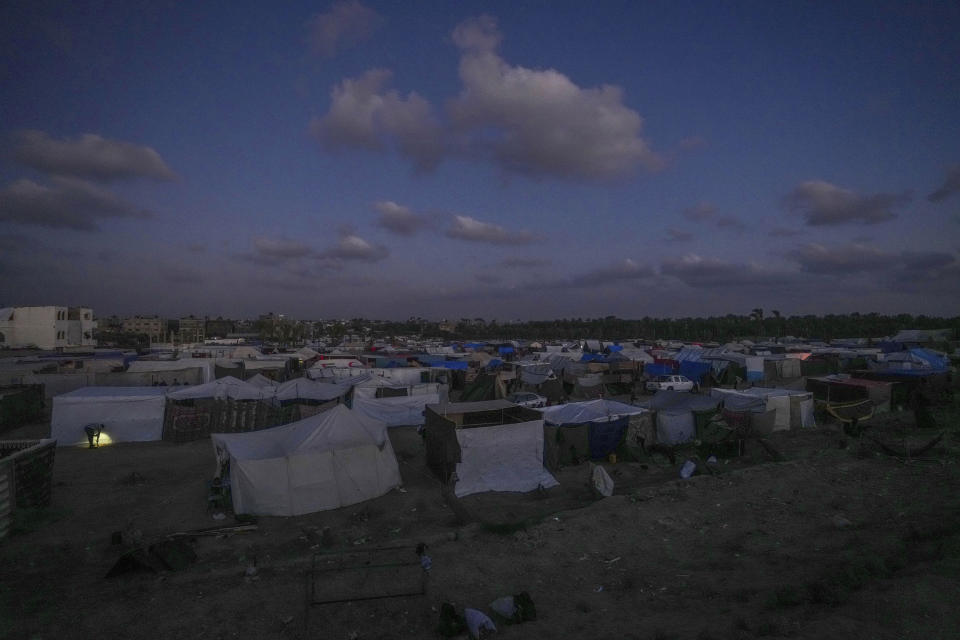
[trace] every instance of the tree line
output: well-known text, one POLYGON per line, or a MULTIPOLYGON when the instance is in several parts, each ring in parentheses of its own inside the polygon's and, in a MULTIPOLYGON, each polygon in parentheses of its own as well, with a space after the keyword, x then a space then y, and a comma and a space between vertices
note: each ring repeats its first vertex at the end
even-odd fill
POLYGON ((740 338, 779 338, 789 336, 827 341, 842 338, 877 338, 894 335, 903 329, 951 329, 951 340, 960 336, 960 317, 947 318, 908 314, 888 315, 865 313, 784 316, 777 309, 766 313, 758 307, 747 314, 704 317, 623 319, 615 316, 505 322, 485 321, 480 318, 459 320, 450 331, 450 323, 429 322, 420 317, 401 322, 377 322, 373 333, 379 337, 399 335, 435 335, 454 340, 486 339, 569 340, 592 338, 612 340, 638 338, 653 340, 670 340, 724 342, 740 338))

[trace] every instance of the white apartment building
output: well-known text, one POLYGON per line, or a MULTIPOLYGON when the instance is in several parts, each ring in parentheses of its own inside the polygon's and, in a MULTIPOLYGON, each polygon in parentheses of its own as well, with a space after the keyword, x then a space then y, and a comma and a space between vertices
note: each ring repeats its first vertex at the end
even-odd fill
POLYGON ((94 332, 98 323, 93 319, 92 309, 83 307, 49 306, 36 306, 34 307, 10 307, 0 309, 0 346, 11 348, 34 347, 46 350, 56 350, 71 347, 96 347, 94 332))

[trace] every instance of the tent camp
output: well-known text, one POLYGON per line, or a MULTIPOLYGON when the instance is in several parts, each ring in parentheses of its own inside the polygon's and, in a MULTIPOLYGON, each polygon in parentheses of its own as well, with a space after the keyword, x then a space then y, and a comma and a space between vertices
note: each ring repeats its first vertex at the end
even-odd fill
POLYGON ((645 404, 656 413, 656 435, 657 443, 672 445, 679 444, 695 439, 698 429, 703 427, 716 412, 721 400, 708 396, 674 391, 660 390, 645 404))
POLYGON ((383 397, 379 398, 354 397, 351 405, 354 410, 364 414, 373 419, 383 421, 390 427, 420 425, 424 424, 424 410, 427 405, 441 402, 441 396, 437 393, 426 393, 410 396, 383 397))
POLYGON ((772 427, 773 431, 815 426, 813 393, 805 391, 771 388, 754 387, 741 390, 715 388, 711 390, 711 396, 720 399, 725 409, 737 412, 773 412, 772 427))
POLYGON ((87 443, 84 426, 93 423, 103 424, 101 442, 144 441, 160 440, 163 430, 165 398, 169 389, 165 387, 86 387, 54 397, 51 421, 51 438, 56 439, 59 446, 87 443))
POLYGON ((553 406, 541 410, 544 418, 544 465, 553 471, 563 465, 577 464, 586 460, 603 458, 614 452, 623 441, 631 425, 632 417, 637 416, 636 429, 642 429, 641 416, 646 416, 649 422, 649 410, 640 407, 608 400, 601 399, 553 406))
POLYGON ((224 377, 207 384, 180 388, 168 393, 166 399, 167 404, 164 417, 163 439, 169 441, 184 442, 206 437, 212 432, 233 432, 252 431, 276 424, 277 416, 273 399, 276 391, 272 388, 260 388, 232 377, 224 377))
POLYGON ((291 516, 344 507, 380 496, 402 483, 397 461, 384 424, 354 413, 341 404, 328 411, 288 425, 245 434, 212 434, 211 438, 218 461, 218 476, 228 475, 234 511, 246 514, 280 516, 291 516))
POLYGON ((539 412, 502 400, 480 402, 436 404, 426 406, 426 431, 427 463, 443 482, 455 482, 454 493, 459 497, 489 491, 527 492, 541 487, 548 488, 559 484, 543 465, 543 419, 539 412))

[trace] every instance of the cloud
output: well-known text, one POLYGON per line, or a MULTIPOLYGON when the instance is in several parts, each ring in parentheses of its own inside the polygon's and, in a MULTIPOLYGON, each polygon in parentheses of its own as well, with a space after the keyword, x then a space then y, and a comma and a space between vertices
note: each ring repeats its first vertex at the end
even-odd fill
POLYGON ((623 92, 618 86, 606 85, 595 88, 580 88, 564 74, 552 69, 538 70, 509 65, 496 53, 501 37, 495 20, 487 15, 461 23, 453 32, 453 41, 462 51, 459 72, 463 86, 459 95, 448 103, 453 129, 468 136, 468 153, 492 156, 502 168, 519 173, 581 179, 604 179, 625 175, 639 164, 650 170, 661 169, 665 162, 640 135, 643 122, 639 114, 623 104, 623 92))
POLYGON ((666 239, 671 242, 686 242, 692 240, 694 236, 693 233, 672 227, 669 227, 666 232, 666 239))
POLYGON ((892 281, 901 286, 908 285, 912 288, 922 288, 938 282, 955 281, 960 274, 960 262, 954 254, 940 251, 911 251, 891 252, 859 243, 853 243, 829 247, 812 243, 801 246, 789 254, 805 272, 842 277, 867 274, 872 278, 882 277, 882 282, 892 281))
POLYGON ((373 208, 380 213, 376 224, 396 234, 407 236, 413 235, 426 226, 429 222, 425 216, 415 213, 409 208, 391 201, 378 201, 373 204, 373 208))
POLYGON ((713 204, 705 201, 702 201, 698 203, 682 210, 681 213, 684 217, 696 222, 702 222, 711 219, 716 213, 717 209, 713 204))
POLYGON ((855 243, 833 247, 828 247, 810 242, 789 253, 790 257, 798 262, 802 270, 810 273, 825 274, 850 274, 889 269, 894 266, 894 255, 863 244, 855 243))
POLYGON ((681 151, 689 151, 701 148, 707 145, 706 139, 700 136, 691 136, 683 139, 678 143, 678 146, 681 151))
POLYGON ((256 237, 253 242, 254 248, 260 255, 272 258, 283 259, 287 259, 305 257, 311 254, 313 250, 305 244, 300 242, 283 239, 263 237, 256 237))
POLYGON ((862 195, 821 180, 812 180, 800 184, 785 197, 786 208, 793 213, 802 215, 809 226, 836 225, 850 223, 875 224, 894 219, 897 215, 890 210, 911 200, 908 193, 895 194, 891 193, 881 193, 870 195, 862 195))
POLYGON ((384 90, 384 86, 393 75, 389 70, 373 69, 356 78, 347 78, 331 90, 331 106, 325 116, 311 120, 310 132, 328 151, 352 147, 373 150, 382 150, 388 141, 392 141, 401 153, 409 157, 420 170, 433 169, 439 162, 443 154, 441 126, 433 114, 433 109, 427 101, 413 91, 404 97, 394 90, 384 90))
POLYGON ((949 167, 947 171, 945 179, 941 186, 935 191, 928 195, 928 200, 935 203, 940 202, 960 192, 960 163, 949 167))
POLYGON ((518 268, 533 268, 546 266, 550 264, 550 261, 545 259, 524 257, 514 257, 501 260, 498 264, 503 267, 518 268))
POLYGON ((326 150, 353 148, 381 151, 393 145, 422 171, 432 169, 449 153, 480 161, 493 161, 503 169, 533 176, 547 176, 585 180, 603 180, 627 175, 640 166, 652 171, 664 167, 668 160, 651 150, 641 133, 643 121, 638 113, 624 104, 623 90, 613 84, 583 89, 557 70, 536 70, 507 64, 496 51, 502 38, 493 17, 483 16, 460 23, 454 30, 451 38, 461 52, 459 71, 462 86, 458 95, 446 102, 447 122, 440 122, 429 103, 414 91, 404 96, 385 87, 392 73, 384 69, 372 69, 358 77, 345 79, 331 90, 331 106, 326 114, 311 121, 310 130, 326 150))
POLYGON ((702 257, 695 254, 689 254, 678 259, 665 260, 661 265, 660 274, 667 276, 672 276, 693 288, 725 288, 749 286, 781 286, 795 279, 795 275, 788 272, 772 269, 753 263, 737 263, 702 257))
POLYGON ((188 244, 186 248, 191 252, 196 253, 205 253, 207 249, 207 245, 200 243, 192 243, 188 244))
POLYGON ((73 139, 56 140, 43 131, 25 130, 14 134, 15 144, 12 155, 18 162, 48 174, 102 181, 128 180, 138 178, 148 178, 158 180, 174 180, 176 175, 153 148, 122 141, 107 139, 95 134, 85 134, 73 139))
POLYGON ((569 286, 580 287, 603 285, 613 282, 627 281, 650 278, 655 275, 653 269, 645 265, 641 265, 628 258, 608 266, 573 276, 569 281, 569 286))
POLYGON ((308 43, 312 52, 325 58, 333 57, 339 49, 368 40, 379 27, 383 26, 384 20, 376 11, 365 6, 356 0, 349 0, 333 4, 328 11, 314 15, 308 22, 308 43))
POLYGON ((736 231, 743 231, 747 226, 738 218, 734 216, 726 215, 717 218, 715 222, 717 227, 720 228, 730 229, 736 231))
POLYGON ((475 280, 484 284, 498 284, 503 281, 503 277, 495 274, 485 273, 478 273, 474 275, 475 280))
POLYGON ((344 233, 336 245, 317 255, 321 258, 331 258, 348 261, 374 262, 383 259, 389 255, 387 248, 381 245, 374 245, 352 233, 344 233))
POLYGON ((0 219, 20 224, 56 228, 63 228, 87 231, 99 230, 98 219, 123 217, 146 218, 152 215, 149 211, 142 209, 91 183, 73 178, 53 177, 49 187, 26 179, 17 180, 0 190, 0 219))
POLYGON ((534 242, 534 235, 525 231, 510 231, 498 225, 483 222, 468 216, 460 215, 453 215, 453 225, 445 232, 448 237, 470 241, 498 245, 525 245, 534 242))

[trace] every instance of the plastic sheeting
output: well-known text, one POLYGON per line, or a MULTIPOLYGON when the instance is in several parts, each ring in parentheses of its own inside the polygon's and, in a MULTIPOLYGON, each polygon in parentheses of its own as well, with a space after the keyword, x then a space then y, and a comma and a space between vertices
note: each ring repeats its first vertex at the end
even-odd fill
POLYGON ((182 400, 208 398, 221 399, 229 398, 236 400, 258 400, 273 397, 273 389, 261 389, 231 376, 227 376, 205 384, 186 387, 172 391, 167 395, 174 400, 182 400))
POLYGON ((306 400, 323 402, 344 396, 348 393, 352 386, 350 382, 335 384, 314 381, 304 378, 299 378, 280 384, 275 391, 275 399, 279 402, 286 402, 298 400, 306 400))
POLYGON ((677 445, 693 440, 695 436, 695 423, 694 416, 692 411, 666 409, 657 411, 657 442, 669 445, 677 445))
POLYGON ((162 439, 165 403, 168 387, 87 387, 54 397, 51 424, 51 437, 57 440, 59 446, 87 443, 87 439, 83 426, 92 423, 104 424, 103 432, 112 442, 135 441, 153 441, 162 439))
POLYGON ((324 413, 281 427, 245 434, 212 434, 211 438, 219 461, 229 459, 231 492, 235 512, 259 515, 286 516, 298 515, 347 506, 380 496, 402 483, 395 455, 384 424, 355 413, 340 405, 324 413))
POLYGON ((544 420, 548 423, 557 425, 570 424, 578 424, 598 420, 605 421, 611 417, 627 416, 644 413, 649 410, 637 406, 609 400, 599 399, 590 401, 570 403, 548 407, 543 409, 544 420))
POLYGON ((557 480, 543 467, 543 421, 538 420, 521 423, 471 428, 456 429, 457 440, 461 450, 461 460, 456 466, 457 482, 454 490, 457 497, 490 491, 526 492, 534 490, 541 486, 547 488, 558 485, 557 480))
POLYGON ((373 419, 382 421, 390 427, 416 425, 424 425, 424 409, 427 404, 436 404, 440 402, 440 395, 436 393, 426 393, 421 395, 380 398, 372 398, 354 397, 353 402, 353 409, 373 419))

